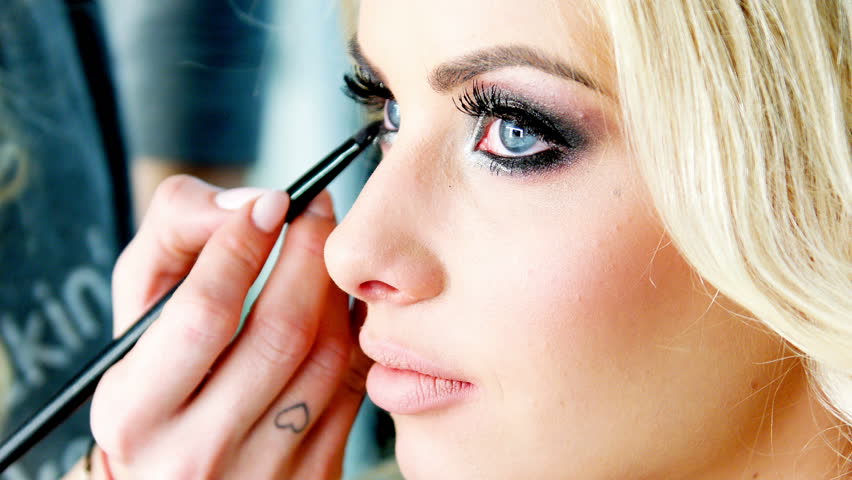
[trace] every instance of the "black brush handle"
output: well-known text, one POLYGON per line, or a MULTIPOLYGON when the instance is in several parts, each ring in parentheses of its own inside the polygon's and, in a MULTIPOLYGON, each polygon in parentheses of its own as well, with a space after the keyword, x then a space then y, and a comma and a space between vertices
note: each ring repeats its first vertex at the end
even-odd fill
MULTIPOLYGON (((110 343, 50 400, 0 445, 0 472, 2 472, 65 420, 92 396, 98 382, 105 372, 127 354, 146 330, 158 317, 164 306, 181 284, 182 280, 165 294, 131 327, 121 336, 110 343)), ((380 129, 380 123, 373 123, 357 133, 319 162, 287 189, 291 202, 284 222, 289 222, 302 213, 313 198, 320 192, 360 154, 370 145, 380 129)))

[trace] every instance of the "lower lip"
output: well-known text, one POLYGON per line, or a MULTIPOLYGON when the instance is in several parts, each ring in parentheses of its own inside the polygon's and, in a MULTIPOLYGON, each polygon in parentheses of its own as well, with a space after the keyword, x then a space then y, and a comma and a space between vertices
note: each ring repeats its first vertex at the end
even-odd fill
POLYGON ((446 407, 454 403, 461 401, 470 396, 474 389, 473 385, 467 382, 439 378, 423 374, 415 371, 394 369, 375 363, 369 371, 366 382, 367 390, 371 400, 379 407, 392 413, 399 414, 415 414, 446 407))

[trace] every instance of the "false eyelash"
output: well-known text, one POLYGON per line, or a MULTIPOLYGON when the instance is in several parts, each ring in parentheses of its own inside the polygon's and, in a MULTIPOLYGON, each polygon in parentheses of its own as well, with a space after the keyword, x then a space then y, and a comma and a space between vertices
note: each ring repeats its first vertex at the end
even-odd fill
POLYGON ((355 67, 352 74, 344 74, 344 84, 342 88, 344 94, 355 101, 376 111, 381 110, 384 106, 387 100, 393 99, 393 95, 389 89, 381 82, 369 75, 360 68, 355 67))
POLYGON ((474 82, 471 87, 460 94, 453 102, 456 108, 464 114, 479 119, 479 131, 475 140, 475 145, 479 143, 485 133, 485 119, 489 118, 510 121, 549 145, 550 149, 526 156, 502 156, 484 151, 479 151, 489 162, 489 170, 496 174, 503 172, 512 175, 530 175, 555 169, 562 165, 573 163, 579 154, 588 143, 588 136, 575 123, 565 119, 530 100, 494 85, 486 86, 481 83, 474 82))
POLYGON ((497 106, 504 104, 504 100, 502 92, 497 86, 492 86, 488 88, 479 83, 473 83, 472 87, 468 90, 466 90, 458 97, 452 100, 457 109, 466 114, 474 117, 485 116, 493 116, 497 106))
POLYGON ((526 101, 519 99, 495 85, 488 87, 475 82, 470 89, 466 90, 453 100, 455 107, 460 111, 472 117, 492 117, 512 121, 556 148, 560 149, 564 148, 569 149, 576 147, 576 138, 566 138, 548 117, 540 113, 526 101))

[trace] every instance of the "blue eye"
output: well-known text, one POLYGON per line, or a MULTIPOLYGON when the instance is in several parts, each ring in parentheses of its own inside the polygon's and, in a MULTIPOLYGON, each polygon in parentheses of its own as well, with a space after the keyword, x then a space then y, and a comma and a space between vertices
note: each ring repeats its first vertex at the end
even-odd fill
POLYGON ((384 111, 384 118, 385 128, 390 131, 395 131, 400 129, 400 107, 397 101, 392 99, 388 99, 385 104, 384 111))
POLYGON ((485 132, 475 149, 500 157, 524 157, 552 149, 552 146, 514 121, 497 118, 486 127, 485 132))
POLYGON ((536 136, 529 133, 522 127, 511 121, 507 120, 502 120, 499 125, 499 138, 502 144, 507 150, 513 154, 523 154, 528 150, 537 144, 539 140, 536 136))

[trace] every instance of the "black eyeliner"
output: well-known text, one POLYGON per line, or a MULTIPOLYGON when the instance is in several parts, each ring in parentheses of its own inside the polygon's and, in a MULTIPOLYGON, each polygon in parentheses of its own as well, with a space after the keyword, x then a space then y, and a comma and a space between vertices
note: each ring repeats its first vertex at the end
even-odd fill
POLYGON ((567 163, 571 163, 573 159, 568 157, 563 153, 554 149, 544 151, 531 155, 516 157, 506 157, 493 154, 489 152, 479 151, 474 153, 483 156, 489 160, 488 170, 497 176, 501 171, 511 175, 527 175, 543 173, 554 170, 567 163))

